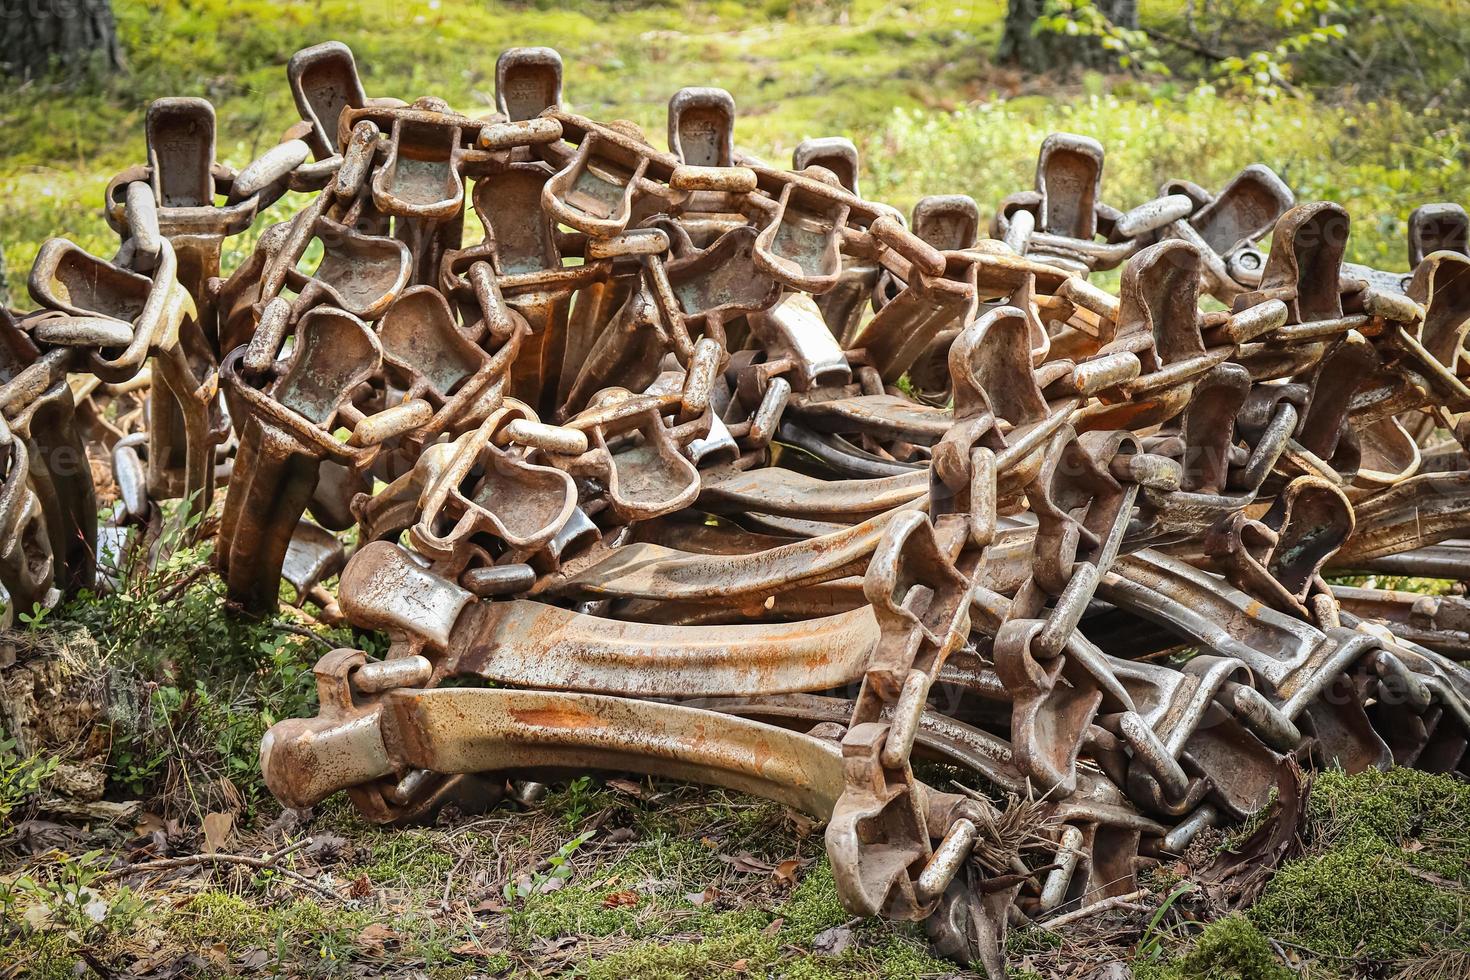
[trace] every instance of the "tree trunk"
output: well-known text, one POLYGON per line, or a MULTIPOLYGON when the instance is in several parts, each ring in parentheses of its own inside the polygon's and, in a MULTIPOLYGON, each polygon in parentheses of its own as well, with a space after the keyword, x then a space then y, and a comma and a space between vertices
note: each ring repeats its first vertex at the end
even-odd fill
MULTIPOLYGON (((1046 0, 1008 0, 1008 8, 1001 40, 997 50, 997 61, 1018 66, 1027 72, 1036 73, 1073 67, 1107 68, 1112 66, 1114 55, 1103 48, 1097 37, 1083 35, 1071 36, 1051 31, 1032 32, 1033 24, 1046 8, 1046 0)), ((1116 26, 1133 29, 1138 26, 1138 0, 1093 0, 1093 5, 1116 26)))
POLYGON ((72 75, 90 71, 115 71, 124 67, 110 0, 0 0, 0 74, 21 79, 41 78, 55 69, 72 75))

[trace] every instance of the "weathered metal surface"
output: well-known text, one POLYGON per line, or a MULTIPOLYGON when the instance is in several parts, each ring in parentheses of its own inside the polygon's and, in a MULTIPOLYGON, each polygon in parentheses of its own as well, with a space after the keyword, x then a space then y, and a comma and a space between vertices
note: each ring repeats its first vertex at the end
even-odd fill
POLYGON ((1397 763, 1470 773, 1469 531, 1470 263, 1463 207, 1431 203, 1410 216, 1407 272, 1344 264, 1350 216, 1330 201, 1301 204, 1266 166, 1251 165, 1216 193, 1180 178, 1125 211, 1102 202, 1103 146, 1062 133, 1042 144, 1033 188, 1001 199, 983 239, 979 204, 963 194, 922 198, 911 217, 860 196, 860 159, 849 140, 808 139, 783 171, 735 146, 735 100, 721 89, 684 88, 669 101, 667 152, 627 122, 600 123, 563 106, 561 57, 546 47, 507 50, 496 63, 496 113, 469 118, 436 99, 368 98, 347 47, 332 41, 297 53, 286 73, 302 121, 239 173, 215 162, 214 111, 200 99, 161 99, 147 113, 148 163, 121 172, 106 189, 106 217, 122 244, 110 262, 58 238, 40 249, 29 286, 36 309, 0 321, 0 571, 9 615, 113 576, 93 555, 150 542, 171 498, 220 512, 215 554, 231 600, 247 615, 273 611, 287 581, 291 602, 389 637, 385 659, 339 649, 317 664, 320 714, 275 724, 261 748, 267 785, 298 807, 345 789, 368 818, 389 823, 497 801, 508 772, 623 769, 728 786, 781 800, 822 818, 841 899, 857 914, 924 920, 940 951, 1002 973, 1005 924, 1130 891, 1140 865, 1181 850, 1199 830, 1258 812, 1288 757, 1351 769, 1397 763), (992 816, 1014 796, 1044 797, 1037 849, 996 857, 992 816), (221 243, 253 226, 287 189, 312 195, 296 214, 262 228, 252 253, 224 276, 221 243), (992 791, 987 801, 936 791, 913 776, 913 758, 942 758, 992 791), (1449 579, 1438 596, 1327 582, 1343 572, 1449 579), (98 529, 88 444, 104 450, 121 499, 98 529), (1122 266, 1117 296, 1087 278, 1122 266))

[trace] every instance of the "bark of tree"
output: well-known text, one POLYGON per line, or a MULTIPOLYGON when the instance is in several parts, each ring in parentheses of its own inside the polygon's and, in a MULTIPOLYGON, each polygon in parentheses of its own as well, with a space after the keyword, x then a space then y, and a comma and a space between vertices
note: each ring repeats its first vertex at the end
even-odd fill
MULTIPOLYGON (((1036 73, 1073 67, 1104 68, 1111 66, 1113 55, 1101 47, 1097 38, 1088 36, 1071 36, 1050 31, 1032 33, 1033 24, 1045 9, 1047 0, 1008 0, 1008 8, 1001 40, 997 50, 997 62, 1015 65, 1028 72, 1036 73)), ((1095 7, 1116 26, 1132 29, 1138 26, 1138 0, 1093 0, 1095 7)))
POLYGON ((116 71, 124 67, 110 0, 0 0, 0 74, 21 79, 41 78, 54 70, 70 74, 86 71, 116 71))

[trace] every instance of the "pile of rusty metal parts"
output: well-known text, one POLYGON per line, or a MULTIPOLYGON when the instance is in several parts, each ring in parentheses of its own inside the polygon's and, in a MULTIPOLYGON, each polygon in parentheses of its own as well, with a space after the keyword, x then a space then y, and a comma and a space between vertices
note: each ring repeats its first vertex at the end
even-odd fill
POLYGON ((342 648, 318 663, 319 715, 275 724, 261 749, 265 781, 284 804, 306 808, 343 789, 372 821, 420 820, 448 802, 483 807, 544 773, 630 770, 768 796, 821 819, 841 899, 854 914, 926 921, 939 950, 1001 975, 1004 928, 1134 890, 1138 869, 1183 849, 1200 830, 1257 814, 1289 763, 1466 770, 1470 719, 1470 601, 1328 583, 1329 572, 1470 579, 1470 361, 1470 258, 1464 209, 1430 204, 1409 218, 1408 275, 1344 263, 1350 216, 1332 202, 1298 204, 1275 173, 1252 165, 1215 193, 1181 179, 1127 212, 1101 202, 1102 146, 1062 133, 1043 142, 1033 189, 1002 199, 985 237, 971 196, 927 196, 906 216, 860 196, 857 151, 838 137, 801 143, 788 171, 734 149, 734 99, 719 88, 684 88, 670 100, 666 152, 630 123, 590 120, 561 104, 561 60, 550 48, 511 49, 496 64, 497 113, 470 118, 437 99, 367 98, 349 49, 333 42, 298 52, 287 72, 302 121, 239 173, 215 161, 213 108, 201 99, 161 99, 147 113, 148 160, 110 182, 104 212, 123 243, 111 262, 58 238, 40 249, 29 283, 37 309, 3 322, 3 584, 23 610, 112 574, 95 557, 148 548, 165 500, 218 509, 217 566, 237 609, 260 616, 290 602, 392 639, 385 658, 342 648), (310 195, 222 278, 221 249, 288 190, 310 195), (87 445, 105 445, 120 497, 100 529, 87 445), (1017 805, 1041 815, 1020 844, 1005 814, 1017 805), (1122 267, 1116 296, 1088 275, 1122 267))

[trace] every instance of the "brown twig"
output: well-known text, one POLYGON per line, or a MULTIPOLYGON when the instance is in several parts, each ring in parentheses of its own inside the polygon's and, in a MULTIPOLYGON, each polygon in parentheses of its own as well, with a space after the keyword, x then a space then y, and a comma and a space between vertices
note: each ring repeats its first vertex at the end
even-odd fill
POLYGON ((302 637, 319 643, 329 651, 333 649, 333 645, 327 640, 318 634, 303 626, 277 619, 271 625, 273 629, 302 637))
POLYGON ((1049 920, 1036 922, 1040 927, 1051 930, 1070 924, 1092 915, 1131 905, 1138 900, 1147 896, 1148 891, 1141 889, 1127 894, 1110 898, 1049 920))
POLYGON ((106 980, 110 980, 117 975, 104 964, 90 951, 83 947, 76 950, 77 954, 87 966, 96 974, 106 980))
POLYGON ((1282 945, 1276 939, 1268 937, 1268 942, 1287 969, 1291 970, 1295 974, 1300 974, 1303 968, 1301 965, 1294 966, 1282 945))
POLYGON ((98 878, 99 883, 114 880, 133 874, 167 870, 211 864, 230 864, 277 872, 286 879, 328 898, 338 901, 342 898, 333 890, 295 871, 278 865, 282 858, 311 843, 312 838, 307 837, 275 853, 259 857, 220 853, 202 854, 160 859, 133 864, 106 872, 98 878))
POLYGON ((455 878, 459 870, 466 862, 473 850, 473 844, 469 844, 463 850, 447 877, 441 899, 441 906, 444 910, 448 910, 450 906, 450 897, 455 878))
POLYGON ((153 600, 159 605, 166 605, 183 595, 194 584, 212 571, 212 567, 207 564, 201 564, 193 569, 183 578, 158 592, 153 600))

